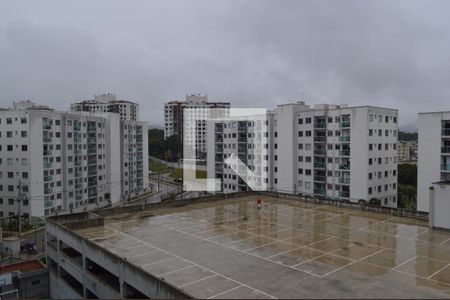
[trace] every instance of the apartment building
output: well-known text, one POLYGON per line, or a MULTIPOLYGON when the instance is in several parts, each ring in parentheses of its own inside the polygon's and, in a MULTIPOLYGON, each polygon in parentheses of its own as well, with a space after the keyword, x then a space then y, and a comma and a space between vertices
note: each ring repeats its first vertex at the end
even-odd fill
POLYGON ((417 210, 422 211, 429 211, 430 199, 429 188, 436 182, 450 182, 450 111, 445 112, 441 112, 419 113, 419 140, 418 163, 418 182, 417 205, 417 210))
POLYGON ((220 108, 229 109, 231 103, 227 102, 208 102, 208 95, 191 94, 193 95, 186 95, 185 101, 172 101, 164 104, 164 110, 165 125, 164 138, 166 139, 171 136, 176 135, 179 143, 193 147, 195 145, 197 151, 196 155, 198 159, 205 159, 207 150, 206 149, 207 142, 206 141, 206 120, 209 119, 211 109, 215 109, 220 108))
POLYGON ((109 93, 105 93, 107 94, 94 95, 94 99, 90 100, 86 100, 79 102, 71 104, 71 111, 83 111, 95 113, 109 112, 118 113, 122 120, 132 120, 137 121, 139 117, 139 104, 126 100, 122 100, 118 99, 116 95, 109 93))
POLYGON ((312 195, 357 202, 362 201, 369 202, 374 198, 380 201, 382 206, 397 207, 397 151, 398 117, 397 110, 367 106, 355 107, 348 107, 344 105, 317 105, 312 107, 302 102, 292 104, 280 105, 274 110, 267 113, 266 119, 260 126, 253 122, 232 120, 223 122, 215 122, 208 132, 208 137, 211 141, 208 147, 208 177, 222 178, 221 188, 224 193, 249 190, 247 179, 235 172, 236 168, 224 162, 234 153, 252 172, 253 186, 265 186, 267 190, 289 193, 312 195), (257 139, 261 146, 254 143, 256 137, 267 137, 265 142, 262 138, 257 139), (262 148, 262 151, 254 151, 262 148))
POLYGON ((132 143, 126 145, 132 148, 127 157, 121 153, 124 133, 121 137, 121 122, 119 114, 113 113, 63 112, 36 105, 31 102, 23 102, 14 105, 11 109, 0 110, 0 217, 4 221, 9 217, 18 215, 20 202, 20 213, 23 219, 33 222, 42 217, 66 211, 81 211, 109 205, 115 205, 146 190, 148 183, 148 177, 128 178, 122 174, 126 167, 141 168, 133 171, 133 177, 148 169, 146 137, 146 123, 133 126, 132 143), (127 189, 123 185, 133 187, 127 189))

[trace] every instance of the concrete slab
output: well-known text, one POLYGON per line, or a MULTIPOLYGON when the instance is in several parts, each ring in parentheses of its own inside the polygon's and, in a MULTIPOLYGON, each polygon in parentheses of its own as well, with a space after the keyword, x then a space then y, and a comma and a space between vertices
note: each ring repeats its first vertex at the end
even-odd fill
POLYGON ((105 226, 78 230, 78 234, 119 255, 149 273, 160 277, 199 298, 416 298, 450 297, 450 247, 445 243, 450 243, 450 233, 428 231, 425 222, 411 219, 290 200, 284 200, 262 197, 263 207, 257 210, 255 196, 212 202, 196 203, 181 207, 163 207, 146 211, 105 217, 105 226))

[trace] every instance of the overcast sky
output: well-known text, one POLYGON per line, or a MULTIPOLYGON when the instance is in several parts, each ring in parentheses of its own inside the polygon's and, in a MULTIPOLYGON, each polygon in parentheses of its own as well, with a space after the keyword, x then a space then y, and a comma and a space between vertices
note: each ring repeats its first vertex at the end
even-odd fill
POLYGON ((162 124, 164 102, 185 97, 188 92, 207 93, 210 100, 227 101, 238 107, 263 107, 272 108, 278 104, 302 100, 302 91, 307 102, 384 106, 400 109, 400 125, 409 127, 417 121, 417 111, 450 110, 450 1, 282 1, 219 1, 135 1, 36 1, 0 0, 0 106, 9 106, 13 100, 28 99, 60 109, 68 109, 71 102, 91 98, 95 93, 112 92, 121 98, 139 102, 141 119, 153 124, 162 124))

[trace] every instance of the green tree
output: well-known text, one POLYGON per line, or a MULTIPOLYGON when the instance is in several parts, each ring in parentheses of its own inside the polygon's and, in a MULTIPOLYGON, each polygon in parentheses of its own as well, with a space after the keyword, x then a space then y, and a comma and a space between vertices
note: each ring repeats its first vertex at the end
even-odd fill
POLYGON ((417 206, 417 192, 416 187, 415 187, 411 185, 406 185, 400 184, 398 187, 398 207, 402 208, 413 209, 415 210, 417 206))
POLYGON ((415 186, 413 187, 417 188, 417 165, 413 164, 399 164, 398 167, 398 184, 415 186))

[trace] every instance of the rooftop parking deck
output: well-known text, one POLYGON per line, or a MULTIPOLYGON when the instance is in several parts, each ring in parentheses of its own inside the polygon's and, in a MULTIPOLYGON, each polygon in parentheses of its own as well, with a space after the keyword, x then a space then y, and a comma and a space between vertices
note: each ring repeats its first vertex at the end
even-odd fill
POLYGON ((291 200, 282 200, 269 197, 249 196, 217 201, 195 203, 180 207, 161 207, 141 212, 105 216, 104 226, 90 227, 74 231, 80 235, 148 272, 161 278, 195 297, 204 298, 427 298, 450 297, 450 233, 429 230, 425 221, 291 200), (256 197, 262 198, 262 208, 258 209, 256 205, 256 197))

